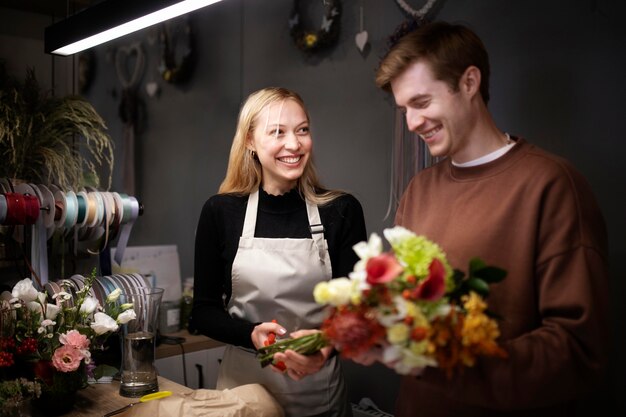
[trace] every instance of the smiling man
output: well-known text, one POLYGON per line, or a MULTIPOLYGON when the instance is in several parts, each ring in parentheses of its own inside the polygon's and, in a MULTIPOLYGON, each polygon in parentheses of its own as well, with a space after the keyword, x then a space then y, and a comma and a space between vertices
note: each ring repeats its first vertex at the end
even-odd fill
POLYGON ((489 299, 490 309, 500 317, 501 343, 508 353, 508 359, 485 358, 450 381, 437 368, 428 368, 418 377, 404 376, 397 404, 396 416, 573 416, 588 410, 583 404, 595 406, 593 391, 603 379, 608 355, 609 311, 607 255, 607 239, 604 221, 588 183, 568 162, 498 128, 489 111, 489 60, 484 45, 475 33, 463 26, 437 22, 424 25, 402 37, 382 60, 376 76, 377 85, 393 94, 396 104, 405 114, 408 128, 419 135, 434 156, 446 157, 443 161, 417 174, 406 190, 396 214, 396 223, 434 240, 442 246, 453 266, 460 267, 476 256, 509 272, 504 282, 493 285, 489 299))

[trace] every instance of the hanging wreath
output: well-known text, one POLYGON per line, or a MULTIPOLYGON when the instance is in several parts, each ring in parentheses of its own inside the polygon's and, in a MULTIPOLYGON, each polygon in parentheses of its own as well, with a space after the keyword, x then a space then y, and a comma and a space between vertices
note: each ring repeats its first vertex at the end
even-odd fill
POLYGON ((161 47, 161 58, 159 66, 159 71, 163 79, 170 83, 176 84, 186 82, 190 77, 196 62, 195 42, 191 26, 187 19, 183 25, 178 27, 176 31, 166 24, 163 25, 159 35, 161 47), (182 48, 180 62, 177 62, 177 55, 176 48, 180 45, 182 48))
POLYGON ((415 19, 418 20, 423 20, 437 0, 429 0, 418 10, 416 10, 403 0, 396 0, 397 4, 407 13, 415 19))
POLYGON ((399 7, 403 9, 406 13, 410 15, 410 18, 397 26, 393 32, 387 39, 386 53, 382 56, 386 56, 389 52, 397 43, 403 37, 429 21, 426 17, 431 10, 437 0, 427 0, 425 4, 418 10, 414 9, 403 0, 395 0, 399 7))
POLYGON ((326 12, 322 19, 321 25, 318 30, 303 28, 303 21, 303 16, 300 4, 301 0, 294 0, 294 6, 289 21, 290 33, 297 47, 304 52, 311 53, 330 47, 336 44, 339 36, 342 7, 340 0, 323 0, 326 8, 326 12))

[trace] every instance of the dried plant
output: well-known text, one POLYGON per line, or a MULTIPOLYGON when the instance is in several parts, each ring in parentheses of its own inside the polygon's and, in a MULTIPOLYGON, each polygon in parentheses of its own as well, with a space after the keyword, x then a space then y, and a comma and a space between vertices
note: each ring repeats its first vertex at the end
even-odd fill
POLYGON ((0 177, 17 178, 30 182, 45 183, 54 183, 64 188, 80 189, 87 184, 99 188, 110 189, 113 166, 113 143, 111 138, 106 132, 106 126, 104 121, 89 102, 82 97, 73 95, 61 97, 55 97, 43 90, 37 81, 33 70, 29 69, 23 82, 8 75, 4 64, 0 62, 0 177), (99 167, 108 168, 108 177, 105 185, 100 182, 99 167))

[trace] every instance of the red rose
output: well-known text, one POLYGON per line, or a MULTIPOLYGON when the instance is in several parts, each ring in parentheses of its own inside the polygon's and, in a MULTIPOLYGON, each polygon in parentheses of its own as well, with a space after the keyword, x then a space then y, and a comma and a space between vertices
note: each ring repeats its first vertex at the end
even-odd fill
POLYGON ((392 280, 402 273, 403 269, 394 256, 390 254, 385 253, 369 259, 366 265, 367 281, 370 285, 383 284, 392 280))

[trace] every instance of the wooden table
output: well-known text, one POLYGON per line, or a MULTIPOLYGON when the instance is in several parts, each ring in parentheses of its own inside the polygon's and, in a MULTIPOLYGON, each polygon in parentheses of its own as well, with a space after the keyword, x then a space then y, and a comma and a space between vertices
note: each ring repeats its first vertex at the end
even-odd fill
MULTIPOLYGON (((109 412, 124 406, 130 403, 138 401, 138 398, 130 398, 119 395, 119 381, 113 381, 112 383, 104 384, 93 384, 79 391, 77 400, 73 411, 64 415, 68 417, 100 417, 109 412)), ((193 391, 193 390, 184 386, 159 376, 158 378, 159 390, 164 391, 166 390, 175 393, 183 393, 193 391)), ((120 417, 126 416, 130 413, 125 412, 117 415, 120 417)))

